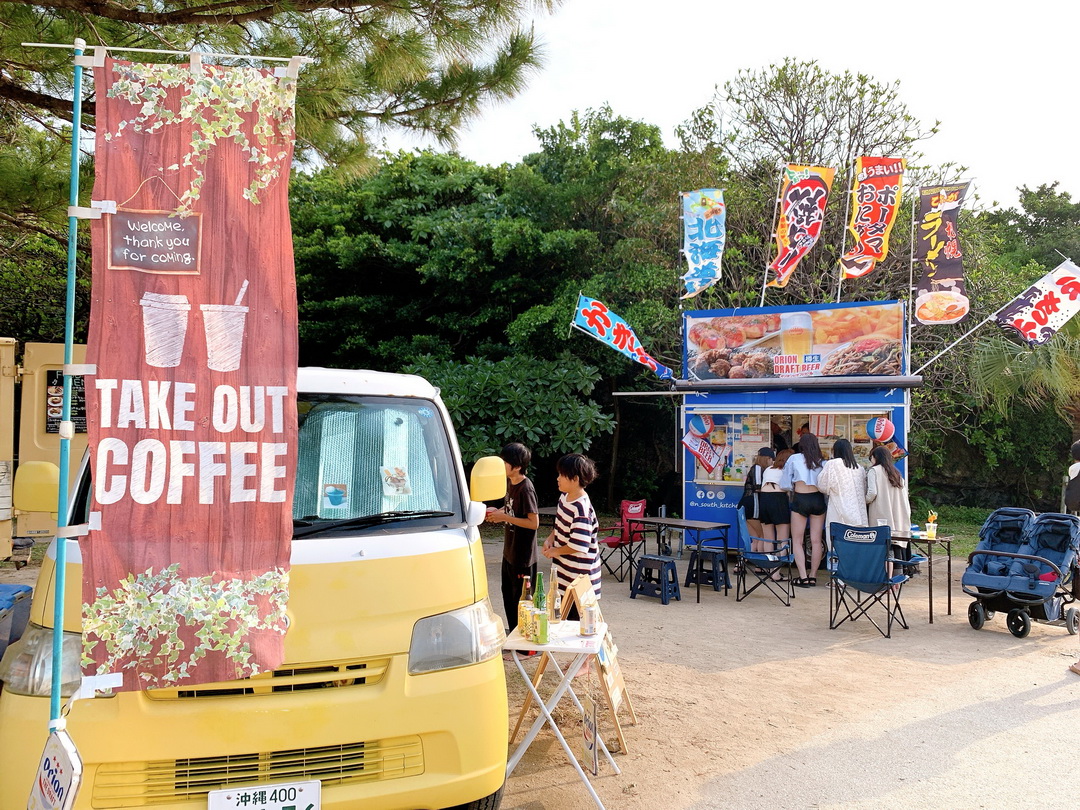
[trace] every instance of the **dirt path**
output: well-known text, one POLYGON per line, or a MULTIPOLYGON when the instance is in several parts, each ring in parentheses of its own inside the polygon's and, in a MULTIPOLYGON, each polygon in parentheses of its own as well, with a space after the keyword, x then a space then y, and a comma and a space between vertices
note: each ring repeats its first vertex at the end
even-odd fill
MULTIPOLYGON (((628 586, 605 577, 603 611, 613 631, 624 676, 640 722, 626 729, 629 753, 616 756, 621 776, 604 766, 594 784, 606 807, 632 810, 698 808, 942 808, 1077 807, 1066 775, 1074 731, 1080 727, 1080 678, 1065 670, 1080 650, 1064 628, 1036 624, 1025 640, 1010 635, 1000 614, 978 633, 970 629, 958 580, 965 564, 955 561, 953 616, 944 615, 944 565, 937 570, 935 625, 927 624, 926 577, 916 578, 903 595, 911 630, 894 629, 892 639, 884 639, 865 621, 828 630, 828 589, 799 589, 791 609, 769 596, 756 594, 741 603, 707 589, 696 605, 692 588, 665 608, 655 599, 628 599, 628 586)), ((551 732, 544 730, 507 783, 504 809, 591 808, 592 802, 551 732)), ((506 662, 511 706, 519 706, 525 690, 512 662, 506 662)), ((576 750, 580 721, 573 710, 560 712, 576 750)), ((499 545, 485 544, 490 573, 498 561, 499 545)))

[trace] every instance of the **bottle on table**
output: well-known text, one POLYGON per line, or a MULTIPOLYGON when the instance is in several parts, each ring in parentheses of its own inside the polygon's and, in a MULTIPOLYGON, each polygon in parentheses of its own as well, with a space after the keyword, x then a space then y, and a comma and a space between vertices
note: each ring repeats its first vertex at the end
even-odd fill
POLYGON ((548 644, 548 629, 547 596, 544 589, 542 572, 537 571, 533 603, 534 609, 532 614, 534 623, 532 640, 539 644, 548 644))
POLYGON ((522 590, 518 605, 518 610, 517 625, 522 635, 526 638, 530 638, 530 614, 529 610, 532 606, 532 596, 531 577, 526 575, 523 578, 522 590))
POLYGON ((558 588, 557 577, 553 575, 551 578, 550 591, 548 597, 548 609, 549 625, 558 624, 561 620, 561 595, 558 588))

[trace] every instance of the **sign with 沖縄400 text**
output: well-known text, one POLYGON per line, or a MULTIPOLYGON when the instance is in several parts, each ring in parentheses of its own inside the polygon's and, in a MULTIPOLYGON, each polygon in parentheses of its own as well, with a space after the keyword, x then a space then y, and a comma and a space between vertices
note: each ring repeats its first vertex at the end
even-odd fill
POLYGON ((122 673, 124 690, 232 680, 275 668, 283 660, 296 445, 297 314, 287 187, 293 145, 295 80, 266 70, 205 65, 136 64, 110 60, 95 69, 97 111, 95 200, 115 202, 92 227, 93 279, 87 362, 97 369, 85 379, 93 487, 91 509, 101 514, 83 543, 84 674, 122 673))

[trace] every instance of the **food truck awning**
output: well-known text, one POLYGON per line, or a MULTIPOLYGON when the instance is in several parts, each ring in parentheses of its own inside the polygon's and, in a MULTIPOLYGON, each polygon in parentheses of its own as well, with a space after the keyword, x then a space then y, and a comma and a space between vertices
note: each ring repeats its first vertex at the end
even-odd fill
POLYGON ((744 392, 774 390, 797 390, 831 388, 864 389, 896 389, 917 388, 923 386, 923 376, 913 376, 879 375, 881 376, 859 375, 857 376, 830 376, 751 378, 706 380, 674 380, 673 385, 676 392, 744 392))

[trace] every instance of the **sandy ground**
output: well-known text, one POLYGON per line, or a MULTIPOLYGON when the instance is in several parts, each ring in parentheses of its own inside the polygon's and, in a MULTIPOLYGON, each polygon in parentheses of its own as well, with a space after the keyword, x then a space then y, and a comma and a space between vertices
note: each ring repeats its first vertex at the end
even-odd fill
MULTIPOLYGON (((639 723, 624 726, 628 752, 615 754, 621 776, 603 761, 593 783, 606 807, 629 810, 788 809, 852 810, 856 808, 1077 808, 1072 782, 1073 733, 1080 728, 1080 677, 1067 671, 1080 649, 1063 627, 1035 624, 1025 640, 1011 636, 1000 613, 981 632, 972 631, 965 616, 969 600, 958 587, 965 560, 953 560, 953 616, 945 615, 945 559, 935 567, 935 624, 927 624, 927 576, 915 578, 902 595, 911 630, 897 629, 885 640, 865 621, 828 630, 828 589, 799 589, 790 609, 760 591, 742 602, 705 588, 697 605, 692 586, 667 607, 650 598, 628 599, 629 586, 605 575, 602 608, 619 650, 619 659, 639 723)), ((544 728, 506 784, 503 806, 507 810, 574 809, 595 806, 552 733, 544 728)), ((579 751, 580 715, 566 698, 555 713, 575 752, 579 751)), ((500 541, 484 542, 494 605, 498 606, 500 541)), ((512 661, 505 661, 512 720, 526 691, 512 661)), ((34 582, 38 569, 8 570, 0 569, 0 581, 34 582)), ((596 679, 578 679, 576 689, 599 695, 596 679)), ((617 745, 608 719, 602 718, 602 731, 613 749, 617 745)))
MULTIPOLYGON (((902 596, 911 629, 894 628, 892 639, 882 638, 866 620, 828 629, 828 588, 798 589, 792 608, 759 591, 742 602, 706 588, 696 604, 693 588, 683 589, 682 601, 663 606, 658 599, 628 598, 629 586, 605 575, 602 609, 619 649, 619 659, 639 723, 625 728, 628 752, 614 755, 622 773, 617 776, 604 761, 593 783, 606 807, 630 810, 697 808, 964 808, 1077 807, 1070 779, 1073 732, 1080 727, 1080 678, 1066 670, 1080 650, 1064 627, 1036 624, 1025 640, 1011 636, 1000 613, 978 633, 969 626, 959 580, 966 561, 953 560, 953 616, 944 612, 945 558, 935 565, 935 624, 928 624, 926 575, 913 579, 902 596)), ((504 809, 589 808, 593 803, 552 733, 544 729, 507 782, 504 809)), ((556 716, 576 753, 580 749, 580 715, 565 698, 556 716)), ((506 662, 512 718, 526 693, 513 662, 506 662)), ((491 583, 498 583, 499 543, 484 544, 491 583)), ((616 743, 609 723, 602 723, 609 745, 616 743)), ((595 680, 587 686, 599 697, 595 680)))

